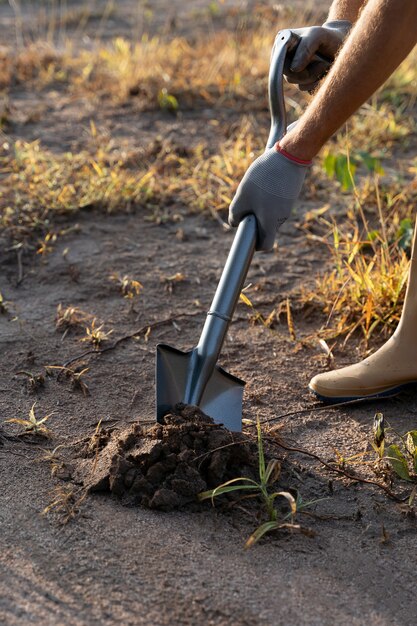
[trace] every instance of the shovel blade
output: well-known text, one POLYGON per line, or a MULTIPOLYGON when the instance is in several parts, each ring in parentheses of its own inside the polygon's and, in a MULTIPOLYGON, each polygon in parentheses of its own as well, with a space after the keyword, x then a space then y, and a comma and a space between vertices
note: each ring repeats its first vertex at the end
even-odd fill
MULTIPOLYGON (((242 409, 243 393, 245 382, 228 373, 220 367, 216 365, 209 379, 202 397, 199 407, 218 424, 222 424, 228 429, 236 432, 242 430, 242 409)), ((185 391, 188 378, 192 351, 184 352, 160 343, 157 347, 156 372, 156 391, 157 421, 161 422, 164 415, 174 408, 176 404, 184 402, 185 391)))

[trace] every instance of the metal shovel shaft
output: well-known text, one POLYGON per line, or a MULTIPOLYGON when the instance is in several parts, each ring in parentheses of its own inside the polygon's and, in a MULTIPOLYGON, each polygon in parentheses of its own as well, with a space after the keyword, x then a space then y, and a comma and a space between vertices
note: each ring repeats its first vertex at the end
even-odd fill
MULTIPOLYGON (((198 344, 192 353, 188 370, 184 402, 188 404, 199 405, 203 394, 217 361, 229 325, 254 253, 257 234, 256 219, 254 215, 248 215, 240 224, 231 249, 209 312, 198 344)), ((286 132, 286 115, 282 81, 283 72, 286 50, 293 36, 291 30, 283 30, 278 33, 272 50, 269 77, 269 103, 271 115, 271 127, 266 148, 272 147, 286 132)))
MULTIPOLYGON (((162 422, 165 414, 180 402, 198 406, 217 423, 221 423, 231 431, 240 431, 242 426, 242 403, 244 382, 227 372, 216 364, 254 253, 257 235, 256 219, 254 215, 249 215, 240 223, 197 346, 192 351, 184 352, 161 343, 157 347, 156 382, 157 408, 157 421, 162 422)), ((285 109, 283 93, 282 75, 286 51, 292 39, 292 32, 287 30, 278 33, 272 53, 269 81, 269 95, 271 114, 271 126, 267 147, 271 147, 282 137, 286 130, 285 109)))
POLYGON ((240 223, 209 311, 197 346, 193 351, 188 372, 184 401, 187 404, 199 405, 203 394, 218 358, 241 291, 254 253, 257 233, 256 219, 253 215, 249 215, 240 223))

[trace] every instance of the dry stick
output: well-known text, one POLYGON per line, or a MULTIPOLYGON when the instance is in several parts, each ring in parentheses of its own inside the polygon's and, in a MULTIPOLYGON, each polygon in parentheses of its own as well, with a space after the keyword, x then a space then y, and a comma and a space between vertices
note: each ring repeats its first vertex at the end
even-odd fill
MULTIPOLYGON (((276 444, 289 451, 297 452, 311 457, 315 459, 329 470, 340 474, 352 480, 368 484, 372 484, 384 490, 390 497, 399 502, 403 502, 407 500, 407 497, 404 498, 400 498, 384 485, 375 481, 352 475, 341 468, 337 468, 326 462, 318 456, 306 450, 298 448, 292 448, 284 445, 273 438, 276 444)), ((314 407, 307 409, 302 409, 282 414, 274 418, 262 420, 260 423, 269 423, 290 416, 309 412, 320 411, 337 408, 342 406, 346 406, 358 404, 364 401, 362 398, 318 407, 314 407)), ((248 424, 247 427, 256 426, 255 422, 254 424, 248 424)))
MULTIPOLYGON (((13 450, 9 447, 4 447, 6 448, 1 447, 3 448, 0 448, 0 458, 1 458, 3 454, 4 456, 7 454, 13 454, 11 455, 22 457, 29 461, 33 460, 28 456, 22 453, 15 450, 13 450)), ((24 448, 27 449, 29 448, 24 448)))
MULTIPOLYGON (((264 420, 260 420, 260 424, 266 424, 277 421, 283 418, 295 415, 312 412, 328 410, 329 409, 334 409, 345 406, 350 406, 360 404, 366 402, 370 402, 378 400, 378 398, 370 398, 368 399, 362 398, 355 399, 336 403, 332 404, 328 404, 321 406, 314 405, 310 408, 301 409, 293 411, 288 412, 277 416, 273 418, 265 418, 264 420)), ((256 427, 256 421, 252 424, 244 424, 248 427, 256 427)))
POLYGON ((18 249, 17 252, 18 275, 18 276, 16 284, 17 288, 22 283, 23 279, 23 275, 22 254, 22 249, 18 249))
POLYGON ((403 502, 407 500, 408 496, 401 498, 384 485, 371 479, 368 479, 351 474, 345 470, 334 466, 328 463, 315 454, 304 449, 296 447, 287 446, 272 435, 266 437, 271 437, 274 443, 285 450, 302 454, 310 457, 316 460, 330 471, 335 472, 346 477, 347 478, 354 481, 376 486, 386 492, 387 495, 398 502, 403 502))
POLYGON ((81 359, 90 354, 100 355, 108 351, 115 349, 122 342, 138 336, 156 328, 170 323, 182 317, 194 317, 201 314, 201 312, 197 312, 195 313, 181 313, 170 317, 144 326, 132 333, 124 336, 118 339, 110 346, 98 350, 90 349, 75 357, 65 362, 61 367, 66 368, 71 364, 81 359))
POLYGON ((244 441, 233 441, 231 442, 223 445, 208 451, 194 458, 191 462, 195 462, 218 451, 237 445, 245 443, 244 441))
MULTIPOLYGON (((272 442, 285 450, 302 454, 310 457, 316 460, 330 471, 340 474, 353 481, 373 485, 383 490, 391 498, 398 502, 405 502, 408 498, 408 496, 401 498, 394 493, 386 486, 379 482, 354 475, 340 468, 338 468, 323 460, 316 454, 300 448, 287 446, 273 436, 267 434, 266 439, 272 439, 272 442)), ((244 443, 241 441, 235 441, 221 446, 202 454, 192 460, 195 462, 217 451, 230 447, 244 443)))

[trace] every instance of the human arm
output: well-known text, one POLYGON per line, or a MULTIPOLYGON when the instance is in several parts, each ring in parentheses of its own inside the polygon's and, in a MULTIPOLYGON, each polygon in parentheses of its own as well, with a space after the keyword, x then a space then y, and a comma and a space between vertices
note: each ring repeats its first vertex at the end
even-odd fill
POLYGON ((369 97, 379 88, 408 54, 417 42, 417 0, 401 0, 401 11, 397 0, 369 0, 345 43, 328 75, 298 123, 280 142, 285 150, 296 157, 306 160, 314 158, 324 144, 369 97))
POLYGON ((359 13, 362 7, 366 4, 367 0, 334 0, 329 10, 329 13, 326 22, 337 20, 349 20, 352 24, 357 20, 359 13))
POLYGON ((276 158, 276 147, 270 149, 252 164, 241 183, 230 207, 229 222, 235 227, 249 212, 257 216, 259 233, 257 249, 268 250, 272 245, 277 228, 284 222, 299 195, 308 163, 330 137, 374 92, 389 76, 411 50, 417 41, 417 0, 404 0, 398 12, 398 0, 369 0, 323 84, 298 122, 279 142, 280 158, 276 158))

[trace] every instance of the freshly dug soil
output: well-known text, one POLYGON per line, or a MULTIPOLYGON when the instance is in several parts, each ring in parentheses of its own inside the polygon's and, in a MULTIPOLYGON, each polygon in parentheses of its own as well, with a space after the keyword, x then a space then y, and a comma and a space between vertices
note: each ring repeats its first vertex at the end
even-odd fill
POLYGON ((90 492, 107 491, 121 498, 124 504, 141 506, 167 511, 195 502, 199 493, 238 476, 254 477, 254 461, 256 457, 256 445, 244 434, 231 432, 219 425, 197 408, 196 406, 176 405, 175 412, 165 415, 164 423, 146 427, 136 424, 120 433, 103 434, 90 442, 84 452, 88 458, 80 459, 75 472, 75 479, 83 484, 90 492))

